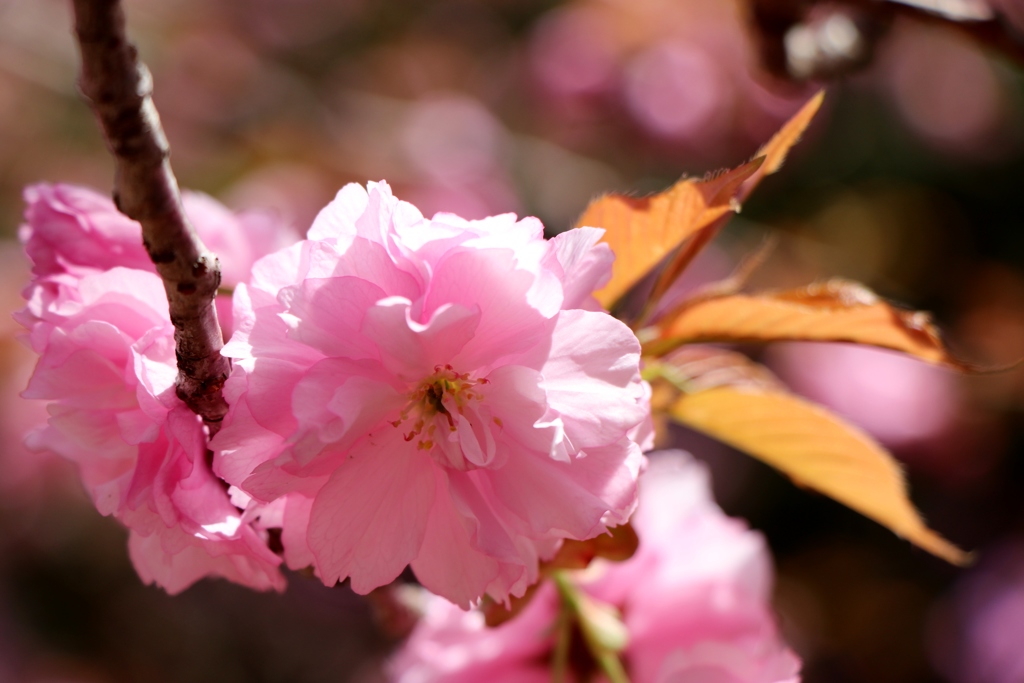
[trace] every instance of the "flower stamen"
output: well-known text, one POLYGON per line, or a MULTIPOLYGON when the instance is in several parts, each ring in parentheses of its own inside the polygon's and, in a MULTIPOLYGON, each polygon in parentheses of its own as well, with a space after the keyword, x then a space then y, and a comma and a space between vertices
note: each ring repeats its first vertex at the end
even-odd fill
POLYGON ((468 373, 459 373, 449 364, 435 366, 433 374, 422 381, 409 395, 409 401, 396 420, 391 421, 392 425, 397 428, 410 418, 415 418, 411 431, 403 435, 405 442, 411 442, 426 431, 425 437, 419 440, 417 447, 422 450, 431 450, 435 444, 431 438, 436 428, 435 418, 439 416, 444 418, 450 432, 457 432, 456 421, 452 413, 462 414, 469 402, 482 400, 482 395, 473 389, 478 385, 484 385, 489 383, 486 378, 472 379, 468 373))

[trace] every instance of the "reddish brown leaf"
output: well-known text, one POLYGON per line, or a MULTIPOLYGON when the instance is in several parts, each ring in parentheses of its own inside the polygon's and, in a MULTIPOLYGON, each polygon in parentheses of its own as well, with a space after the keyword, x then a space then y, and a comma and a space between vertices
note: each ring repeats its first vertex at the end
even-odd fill
POLYGON ((928 362, 966 369, 966 364, 954 358, 945 347, 935 326, 926 313, 899 309, 882 300, 869 289, 857 283, 838 279, 798 289, 754 295, 739 294, 708 298, 685 305, 661 322, 657 339, 645 345, 647 354, 657 355, 683 344, 699 342, 779 341, 784 340, 850 342, 876 346, 904 352, 928 362))
MULTIPOLYGON (((738 188, 728 188, 733 194, 734 210, 738 212, 741 206, 765 176, 773 174, 781 168, 790 150, 800 139, 819 109, 824 99, 824 91, 820 91, 813 97, 792 117, 783 126, 755 155, 755 159, 764 159, 751 176, 743 181, 738 188)), ((657 300, 683 272, 696 256, 715 237, 730 215, 724 215, 711 225, 695 233, 692 238, 685 242, 672 260, 663 271, 652 293, 652 299, 657 300)))
POLYGON ((507 608, 503 603, 498 603, 486 595, 482 601, 480 608, 484 615, 487 626, 494 627, 507 622, 519 614, 529 603, 533 598, 537 590, 543 582, 542 580, 528 586, 523 596, 519 597, 510 596, 507 608))
POLYGON ((628 523, 609 529, 609 533, 582 541, 574 540, 565 541, 553 559, 542 564, 542 572, 557 569, 584 569, 597 557, 614 561, 623 561, 632 557, 639 545, 638 537, 630 524, 628 523))
POLYGON ((609 307, 677 247, 683 246, 666 268, 655 287, 654 298, 659 297, 707 243, 729 215, 740 208, 740 202, 747 197, 763 176, 777 171, 791 146, 796 143, 820 105, 824 93, 820 93, 800 110, 763 148, 753 160, 736 168, 714 174, 703 180, 684 179, 662 193, 643 198, 620 195, 607 195, 592 201, 576 224, 606 229, 604 241, 610 245, 616 256, 611 281, 595 295, 604 306, 609 307))
POLYGON ((606 231, 603 239, 612 249, 616 256, 611 281, 595 294, 602 305, 609 307, 680 243, 735 209, 733 198, 743 181, 751 177, 761 163, 758 159, 706 180, 684 179, 666 191, 649 197, 637 198, 620 195, 607 195, 592 202, 577 222, 577 226, 601 227, 606 231))

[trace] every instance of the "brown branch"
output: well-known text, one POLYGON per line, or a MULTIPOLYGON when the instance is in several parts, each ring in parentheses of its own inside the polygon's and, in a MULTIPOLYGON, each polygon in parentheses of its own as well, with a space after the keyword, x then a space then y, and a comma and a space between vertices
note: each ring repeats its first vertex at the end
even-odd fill
POLYGON ((178 369, 177 394, 215 432, 227 409, 221 390, 230 369, 229 361, 220 355, 223 339, 213 302, 221 279, 218 258, 206 249, 184 213, 178 186, 169 164, 169 146, 151 97, 152 79, 144 64, 138 60, 136 48, 126 38, 124 13, 119 0, 73 0, 75 27, 82 58, 80 89, 96 114, 116 165, 113 198, 120 211, 141 224, 145 247, 163 281, 168 299, 171 320, 174 326, 178 369))

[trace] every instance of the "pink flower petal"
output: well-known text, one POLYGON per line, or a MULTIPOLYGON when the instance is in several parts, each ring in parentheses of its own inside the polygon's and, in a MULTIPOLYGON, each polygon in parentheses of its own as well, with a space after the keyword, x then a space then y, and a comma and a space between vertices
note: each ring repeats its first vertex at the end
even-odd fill
POLYGON ((612 265, 615 257, 608 245, 599 241, 605 230, 598 228, 581 227, 560 233, 550 241, 551 254, 559 265, 563 273, 561 279, 564 290, 564 302, 561 307, 568 309, 577 308, 596 311, 603 310, 592 294, 610 281, 612 265))
POLYGON ((472 309, 456 304, 444 304, 433 311, 425 324, 414 321, 410 310, 411 302, 401 297, 392 297, 379 301, 367 311, 362 333, 366 341, 377 349, 386 368, 397 376, 407 381, 414 381, 430 376, 438 365, 443 365, 456 356, 473 336, 478 327, 480 318, 479 309, 472 309))
POLYGON ((431 591, 446 596, 453 602, 466 608, 487 590, 488 585, 497 578, 499 570, 498 561, 474 548, 471 542, 471 530, 475 526, 458 511, 453 503, 447 476, 439 468, 435 468, 436 488, 421 551, 411 564, 412 568, 420 582, 431 591))
POLYGON ((436 487, 432 461, 423 454, 403 447, 400 434, 392 429, 371 437, 334 473, 315 499, 311 513, 308 537, 322 579, 329 585, 350 576, 354 592, 362 594, 393 581, 416 556, 423 541, 436 487))
POLYGON ((544 344, 551 334, 547 319, 536 309, 527 303, 526 296, 535 278, 530 272, 516 269, 513 252, 506 250, 491 250, 475 251, 461 248, 446 256, 437 266, 429 288, 424 299, 422 315, 428 316, 444 304, 456 304, 466 309, 480 311, 480 322, 472 339, 451 363, 457 368, 497 367, 504 357, 524 352, 544 344))
POLYGON ((643 420, 648 411, 643 402, 643 386, 639 380, 638 366, 640 349, 639 343, 627 326, 605 314, 579 310, 569 310, 559 314, 548 361, 543 365, 544 386, 550 407, 559 413, 571 442, 579 448, 604 444, 643 420), (595 344, 594 339, 601 339, 601 344, 595 344))

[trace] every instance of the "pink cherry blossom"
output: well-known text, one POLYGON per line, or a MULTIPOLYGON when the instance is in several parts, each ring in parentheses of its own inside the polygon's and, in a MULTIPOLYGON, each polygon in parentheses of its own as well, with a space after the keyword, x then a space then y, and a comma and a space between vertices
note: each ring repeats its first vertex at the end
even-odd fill
MULTIPOLYGON (((202 423, 175 395, 176 366, 173 335, 164 288, 143 250, 139 226, 116 212, 111 202, 88 190, 76 187, 39 185, 27 190, 27 223, 20 231, 33 265, 34 278, 24 293, 28 305, 15 316, 28 329, 27 342, 40 358, 23 396, 48 401, 49 422, 29 435, 29 446, 57 453, 77 463, 82 480, 101 514, 115 516, 129 528, 129 553, 141 577, 175 593, 206 575, 221 576, 257 589, 284 588, 278 566, 281 560, 267 548, 265 517, 273 517, 276 511, 255 505, 244 511, 233 505, 222 482, 212 473, 207 459, 206 434, 202 423)), ((224 249, 225 271, 233 284, 258 254, 251 250, 271 247, 280 237, 267 237, 272 225, 261 219, 247 224, 207 197, 192 195, 185 202, 199 232, 212 244, 240 246, 238 250, 224 249)))
MULTIPOLYGON (((87 188, 70 185, 42 183, 25 188, 26 221, 19 232, 32 265, 34 295, 43 305, 57 295, 56 290, 62 287, 75 287, 79 278, 87 274, 122 267, 156 273, 143 245, 139 225, 119 212, 111 199, 87 188)), ((229 289, 247 280, 253 264, 260 257, 295 242, 299 236, 269 213, 251 211, 234 214, 214 199, 202 193, 184 191, 183 196, 185 211, 206 246, 220 257, 222 286, 229 289)), ((216 301, 221 324, 227 336, 232 331, 232 311, 229 297, 221 296, 216 301)))
MULTIPOLYGON (((21 228, 20 235, 32 264, 32 272, 35 277, 75 277, 119 267, 156 272, 143 246, 139 225, 118 211, 110 198, 87 188, 63 184, 42 183, 25 188, 26 222, 21 228)), ((220 257, 223 286, 232 287, 247 280, 253 264, 258 258, 293 243, 298 237, 268 214, 257 212, 234 213, 206 194, 185 191, 182 196, 186 212, 204 243, 220 257)))
MULTIPOLYGON (((592 598, 620 609, 629 638, 622 655, 632 683, 687 683, 705 681, 728 683, 796 683, 799 679, 800 661, 780 640, 768 605, 773 575, 763 537, 724 515, 711 498, 707 469, 680 452, 655 454, 641 479, 640 506, 632 521, 641 541, 635 557, 619 564, 599 559, 584 571, 572 572, 571 581, 592 598)), ((520 614, 498 627, 488 628, 480 611, 462 612, 445 601, 428 596, 424 618, 390 664, 389 673, 396 683, 466 683, 485 680, 492 683, 549 682, 559 598, 551 583, 543 585, 520 614)))
POLYGON ((360 594, 393 581, 408 564, 427 588, 465 607, 485 593, 501 601, 536 581, 538 558, 552 554, 563 538, 590 538, 627 519, 633 509, 644 429, 648 425, 647 390, 639 375, 639 343, 627 327, 596 307, 590 292, 608 277, 611 255, 596 229, 577 229, 545 242, 539 220, 506 214, 472 222, 447 213, 426 220, 413 205, 396 200, 384 182, 346 186, 315 220, 307 240, 256 263, 251 284, 235 291, 235 314, 240 326, 224 352, 236 362, 225 392, 232 409, 213 444, 217 474, 258 500, 268 502, 288 493, 283 532, 286 559, 293 568, 312 564, 326 585, 348 578, 360 594))

